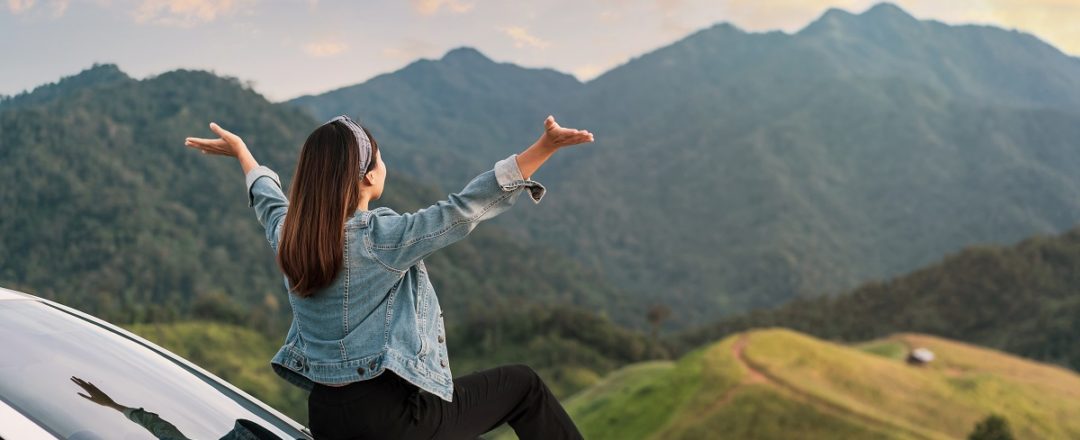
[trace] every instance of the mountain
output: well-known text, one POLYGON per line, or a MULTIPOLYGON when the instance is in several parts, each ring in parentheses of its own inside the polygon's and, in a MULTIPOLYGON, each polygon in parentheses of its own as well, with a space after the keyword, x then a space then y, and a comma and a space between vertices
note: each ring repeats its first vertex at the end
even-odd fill
MULTIPOLYGON (((379 75, 361 84, 294 99, 290 103, 306 110, 318 120, 327 120, 340 113, 353 116, 372 131, 377 141, 385 134, 391 139, 383 153, 389 166, 428 182, 450 182, 466 181, 475 175, 474 170, 492 165, 490 158, 520 152, 541 134, 537 128, 553 106, 582 86, 575 77, 549 69, 527 69, 508 63, 497 63, 473 48, 459 47, 449 51, 439 60, 420 59, 393 73, 379 75), (533 132, 535 136, 523 138, 519 134, 533 132)), ((446 192, 461 189, 452 185, 442 187, 446 192)))
POLYGON ((551 190, 543 210, 510 213, 493 221, 535 241, 548 243, 587 265, 598 267, 627 294, 626 304, 667 304, 674 312, 665 329, 685 328, 751 309, 778 305, 795 298, 844 292, 868 280, 898 275, 929 264, 947 253, 975 243, 1008 243, 1036 233, 1058 233, 1080 222, 1080 61, 1027 34, 986 26, 956 26, 916 19, 892 4, 881 4, 859 14, 832 9, 797 33, 747 33, 725 22, 703 29, 672 44, 634 58, 586 83, 578 84, 555 73, 490 62, 471 51, 470 63, 454 62, 461 49, 354 86, 290 103, 324 116, 342 111, 372 120, 379 138, 388 140, 389 167, 405 170, 423 181, 446 181, 483 152, 509 145, 526 146, 539 135, 542 118, 551 112, 566 126, 591 129, 598 141, 557 154, 533 177, 551 190))
POLYGON ((1069 56, 1029 34, 986 26, 968 25, 952 26, 936 21, 919 21, 895 5, 882 2, 857 16, 838 9, 830 9, 822 17, 799 32, 805 43, 829 58, 827 63, 837 74, 854 77, 903 78, 913 79, 967 99, 986 101, 1005 106, 1049 107, 1073 111, 1080 109, 1080 59, 1069 56))
MULTIPOLYGON (((0 283, 63 302, 111 320, 141 322, 185 315, 193 299, 224 292, 247 308, 264 305, 266 296, 279 296, 283 287, 269 251, 253 244, 266 243, 244 200, 242 176, 235 162, 210 160, 182 146, 183 137, 207 132, 206 123, 213 119, 243 134, 261 161, 279 170, 293 158, 295 149, 312 125, 310 118, 295 109, 270 105, 262 97, 232 81, 203 72, 179 70, 140 80, 71 89, 59 96, 27 96, 35 103, 0 112, 0 180, 11 183, 0 189, 0 203, 6 213, 0 220, 0 283)), ((61 83, 76 84, 94 82, 77 76, 61 83)))
MULTIPOLYGON (((698 348, 675 361, 655 361, 629 365, 606 376, 601 382, 569 398, 564 405, 587 439, 694 439, 724 437, 744 439, 834 439, 838 438, 883 439, 964 439, 980 421, 995 413, 1004 418, 1016 438, 1075 438, 1080 436, 1080 421, 1070 415, 1080 411, 1080 377, 1076 373, 971 345, 920 334, 905 333, 853 346, 833 344, 785 329, 770 329, 733 335, 698 348), (936 360, 921 366, 907 364, 903 359, 911 348, 930 348, 936 360)), ((495 438, 515 438, 503 428, 495 438)))
POLYGON ((1080 282, 1080 227, 1060 235, 1032 237, 1009 246, 973 246, 949 255, 937 263, 900 277, 867 283, 850 292, 830 298, 799 299, 775 309, 757 310, 684 332, 674 339, 675 351, 687 351, 724 335, 756 327, 783 326, 825 338, 852 341, 881 337, 895 332, 910 331, 933 334, 1007 351, 1015 354, 1080 370, 1080 282))
MULTIPOLYGON (((0 181, 9 183, 0 189, 0 284, 57 300, 113 321, 142 323, 199 318, 243 323, 276 335, 288 321, 283 282, 261 228, 246 204, 242 175, 235 161, 200 155, 182 145, 183 137, 210 133, 206 124, 213 120, 242 136, 261 162, 276 170, 288 185, 299 148, 317 122, 293 106, 274 104, 232 78, 222 78, 205 71, 175 70, 141 80, 101 80, 127 76, 100 65, 16 99, 18 104, 0 111, 0 181)), ((433 283, 441 293, 449 322, 462 321, 475 312, 538 303, 573 306, 644 326, 644 312, 615 304, 620 291, 605 282, 602 273, 567 258, 547 246, 517 241, 509 232, 484 224, 463 241, 428 259, 433 283)), ((445 198, 447 194, 405 176, 392 175, 384 199, 375 203, 407 213, 445 198)), ((500 152, 482 160, 492 164, 503 157, 500 152)), ((486 169, 478 166, 468 171, 475 176, 486 169)))
POLYGON ((26 91, 10 97, 0 97, 0 111, 45 102, 62 98, 90 89, 107 86, 114 84, 131 82, 136 81, 120 70, 116 64, 110 63, 95 63, 89 68, 82 71, 77 74, 64 77, 56 82, 39 86, 30 91, 26 91))

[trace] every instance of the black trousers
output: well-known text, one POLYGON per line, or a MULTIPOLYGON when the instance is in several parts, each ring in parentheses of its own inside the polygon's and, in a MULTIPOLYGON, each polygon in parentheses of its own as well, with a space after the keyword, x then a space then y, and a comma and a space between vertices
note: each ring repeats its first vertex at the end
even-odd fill
POLYGON ((473 439, 508 422, 521 440, 540 439, 550 440, 583 438, 571 419, 543 381, 531 368, 523 364, 512 364, 475 372, 454 379, 453 402, 448 402, 415 386, 388 369, 371 379, 337 387, 316 384, 309 397, 309 413, 310 427, 316 440, 329 439, 473 439))

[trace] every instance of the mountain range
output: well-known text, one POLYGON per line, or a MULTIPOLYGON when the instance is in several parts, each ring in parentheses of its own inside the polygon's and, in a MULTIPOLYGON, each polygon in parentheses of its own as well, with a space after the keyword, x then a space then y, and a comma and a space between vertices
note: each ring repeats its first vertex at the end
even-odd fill
MULTIPOLYGON (((564 125, 591 129, 598 141, 559 152, 533 177, 551 190, 540 207, 513 210, 491 221, 493 234, 525 263, 544 270, 493 285, 474 267, 444 278, 445 291, 471 292, 456 298, 561 298, 630 326, 645 327, 645 310, 661 303, 674 312, 662 325, 669 330, 692 328, 749 310, 843 291, 929 265, 947 253, 978 243, 1009 243, 1031 235, 1064 231, 1080 220, 1080 151, 1080 61, 1027 34, 988 26, 957 26, 917 19, 886 2, 857 15, 833 8, 800 31, 752 33, 722 22, 633 59, 585 83, 560 72, 492 61, 474 48, 461 47, 350 87, 272 104, 233 78, 220 78, 206 72, 178 70, 142 80, 131 80, 114 65, 99 65, 64 80, 0 102, 0 176, 21 186, 0 192, 0 202, 25 214, 0 219, 0 281, 82 301, 120 316, 133 312, 82 291, 125 291, 122 302, 140 316, 167 315, 189 304, 162 300, 203 291, 212 305, 227 292, 241 304, 280 309, 266 297, 279 289, 270 254, 242 245, 256 235, 241 206, 226 205, 210 188, 226 187, 237 171, 169 147, 175 139, 201 132, 207 119, 229 124, 266 152, 266 160, 287 178, 303 133, 334 114, 349 113, 373 130, 390 170, 387 203, 416 209, 461 188, 471 177, 536 139, 544 116, 554 113, 564 125), (91 277, 60 288, 57 271, 91 277), (261 261, 257 270, 238 270, 233 261, 261 261), (220 226, 212 230, 187 233, 208 221, 220 226), (554 284, 549 294, 531 295, 530 290, 554 284), (532 256, 532 248, 545 249, 547 257, 532 256)), ((464 244, 474 258, 502 261, 498 253, 464 244)))
POLYGON ((551 189, 543 209, 512 213, 494 220, 522 237, 549 244, 586 265, 598 267, 614 285, 628 292, 624 301, 638 308, 663 303, 675 311, 666 328, 683 328, 747 310, 778 305, 792 299, 844 292, 865 281, 895 276, 931 263, 946 253, 977 243, 1008 243, 1033 234, 1062 232, 1080 221, 1080 61, 1028 34, 988 26, 956 25, 917 19, 886 2, 857 15, 833 8, 798 32, 746 32, 725 22, 700 30, 674 43, 639 56, 585 83, 550 69, 531 69, 493 61, 473 48, 456 48, 437 60, 424 59, 356 85, 287 101, 321 120, 344 112, 365 121, 384 142, 388 165, 451 193, 462 185, 471 171, 489 164, 492 151, 526 146, 539 135, 540 123, 549 112, 566 126, 590 129, 598 141, 557 154, 533 177, 551 189))

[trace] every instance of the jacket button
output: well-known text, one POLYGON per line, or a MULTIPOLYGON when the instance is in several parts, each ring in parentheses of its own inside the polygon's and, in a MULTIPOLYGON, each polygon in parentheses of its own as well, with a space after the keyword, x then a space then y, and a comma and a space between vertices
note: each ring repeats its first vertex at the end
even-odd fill
POLYGON ((440 361, 440 365, 443 367, 446 367, 447 365, 447 363, 445 359, 441 359, 440 361))
POLYGON ((363 367, 359 367, 357 370, 358 374, 362 376, 364 375, 365 371, 363 367))
POLYGON ((375 369, 376 365, 376 361, 375 360, 371 360, 368 365, 369 369, 375 369))
POLYGON ((443 341, 444 343, 444 339, 443 335, 439 335, 438 340, 438 342, 442 343, 443 341))

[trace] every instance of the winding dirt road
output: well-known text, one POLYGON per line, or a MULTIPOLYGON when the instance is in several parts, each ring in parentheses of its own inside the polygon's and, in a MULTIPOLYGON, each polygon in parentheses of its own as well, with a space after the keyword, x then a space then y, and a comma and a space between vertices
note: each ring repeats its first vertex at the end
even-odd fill
POLYGON ((765 366, 746 356, 746 349, 749 345, 750 339, 748 333, 741 333, 732 347, 732 356, 743 368, 746 373, 740 382, 723 393, 718 399, 694 416, 695 419, 704 419, 721 407, 730 403, 737 393, 751 385, 761 385, 774 387, 779 391, 797 399, 822 411, 836 414, 845 418, 853 418, 865 424, 891 432, 903 432, 914 438, 928 439, 933 438, 925 434, 861 412, 856 411, 804 390, 769 372, 765 366))

